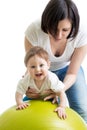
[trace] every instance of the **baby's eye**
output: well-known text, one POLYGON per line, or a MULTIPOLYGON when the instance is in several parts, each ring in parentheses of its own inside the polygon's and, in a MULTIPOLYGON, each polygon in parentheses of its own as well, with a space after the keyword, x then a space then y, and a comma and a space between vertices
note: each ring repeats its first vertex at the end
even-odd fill
POLYGON ((43 67, 44 65, 45 64, 40 64, 40 67, 43 67))
POLYGON ((35 68, 35 66, 31 66, 31 68, 35 68))

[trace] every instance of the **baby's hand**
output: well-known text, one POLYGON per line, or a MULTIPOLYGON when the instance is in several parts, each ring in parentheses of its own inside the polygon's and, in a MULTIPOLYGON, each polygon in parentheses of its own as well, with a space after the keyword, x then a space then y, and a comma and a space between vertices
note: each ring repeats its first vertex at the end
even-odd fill
POLYGON ((54 111, 58 113, 59 118, 64 119, 67 117, 65 110, 65 108, 63 107, 57 107, 54 111))
POLYGON ((25 102, 20 103, 18 106, 17 104, 16 110, 20 110, 25 108, 29 106, 29 104, 25 102))

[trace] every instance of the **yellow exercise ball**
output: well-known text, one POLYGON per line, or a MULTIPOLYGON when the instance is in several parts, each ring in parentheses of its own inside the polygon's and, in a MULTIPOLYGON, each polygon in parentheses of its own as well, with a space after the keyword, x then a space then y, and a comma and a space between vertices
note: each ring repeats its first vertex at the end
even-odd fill
POLYGON ((83 120, 76 112, 69 108, 66 108, 67 116, 67 118, 65 120, 61 119, 58 117, 56 112, 54 112, 54 110, 57 106, 57 104, 53 104, 49 101, 36 100, 32 100, 30 101, 29 102, 30 106, 25 109, 21 110, 16 110, 16 106, 14 106, 10 108, 4 112, 0 115, 0 130, 87 130, 86 126, 83 120))

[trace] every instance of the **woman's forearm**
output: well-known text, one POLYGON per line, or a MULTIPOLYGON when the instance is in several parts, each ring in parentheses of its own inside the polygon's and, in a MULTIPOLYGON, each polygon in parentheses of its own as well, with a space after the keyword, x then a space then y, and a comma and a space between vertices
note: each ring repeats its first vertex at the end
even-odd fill
POLYGON ((67 74, 65 77, 63 82, 65 86, 64 88, 64 92, 65 91, 68 89, 74 84, 76 79, 76 75, 74 74, 67 74))

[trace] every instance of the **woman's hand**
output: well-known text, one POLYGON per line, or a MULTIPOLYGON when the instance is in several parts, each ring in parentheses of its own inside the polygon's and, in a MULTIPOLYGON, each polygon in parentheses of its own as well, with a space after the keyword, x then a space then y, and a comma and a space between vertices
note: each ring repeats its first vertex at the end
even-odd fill
POLYGON ((45 101, 50 100, 48 99, 53 99, 52 102, 53 103, 58 102, 58 96, 56 96, 56 94, 50 89, 46 90, 42 93, 47 95, 49 95, 45 97, 44 100, 45 101))
POLYGON ((28 90, 26 92, 26 96, 30 98, 36 99, 40 98, 40 94, 38 93, 37 92, 35 88, 32 88, 28 87, 28 90))
MULTIPOLYGON (((50 99, 53 99, 52 103, 54 103, 58 101, 58 98, 55 94, 51 89, 47 89, 49 90, 45 90, 43 93, 43 95, 46 94, 44 95, 48 95, 50 96, 46 96, 44 99, 44 101, 46 101, 50 99)), ((30 98, 36 99, 40 99, 41 97, 40 93, 37 93, 36 89, 34 88, 32 88, 28 87, 28 90, 26 92, 26 96, 30 98)))

